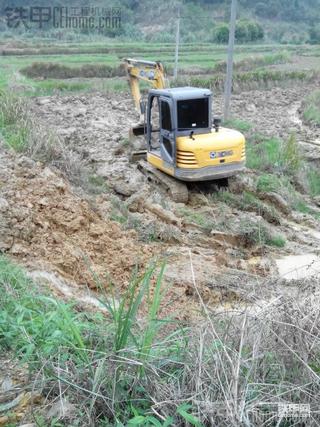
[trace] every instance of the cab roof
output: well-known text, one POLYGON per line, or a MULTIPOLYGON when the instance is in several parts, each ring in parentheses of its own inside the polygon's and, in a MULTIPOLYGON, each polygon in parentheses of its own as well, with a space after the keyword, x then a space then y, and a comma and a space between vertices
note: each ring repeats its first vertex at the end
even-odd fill
POLYGON ((179 100, 188 99, 194 99, 211 96, 212 92, 208 89, 199 88, 193 87, 177 87, 179 88, 157 89, 152 89, 148 92, 151 94, 169 97, 173 99, 179 100))

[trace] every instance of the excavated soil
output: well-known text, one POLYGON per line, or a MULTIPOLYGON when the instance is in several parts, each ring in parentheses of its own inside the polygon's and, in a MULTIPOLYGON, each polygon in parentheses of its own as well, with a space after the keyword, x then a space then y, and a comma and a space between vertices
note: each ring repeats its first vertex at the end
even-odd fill
POLYGON ((42 166, 25 157, 17 157, 1 151, 0 156, 0 207, 1 211, 0 224, 0 250, 9 254, 31 268, 55 270, 64 277, 90 287, 97 287, 93 272, 104 280, 104 286, 112 283, 123 285, 127 283, 135 265, 144 266, 156 250, 150 246, 137 242, 134 231, 123 232, 117 223, 103 220, 86 201, 82 200, 72 192, 70 187, 63 178, 48 168, 42 166))

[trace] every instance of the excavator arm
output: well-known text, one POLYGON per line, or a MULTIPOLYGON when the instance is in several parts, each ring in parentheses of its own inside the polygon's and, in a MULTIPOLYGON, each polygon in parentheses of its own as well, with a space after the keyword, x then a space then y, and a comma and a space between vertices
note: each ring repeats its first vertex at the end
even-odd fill
POLYGON ((139 80, 144 81, 151 85, 152 88, 158 89, 162 89, 167 87, 163 65, 159 62, 155 62, 143 60, 129 59, 124 59, 124 65, 127 72, 128 79, 130 88, 135 105, 137 110, 141 115, 141 94, 139 80))

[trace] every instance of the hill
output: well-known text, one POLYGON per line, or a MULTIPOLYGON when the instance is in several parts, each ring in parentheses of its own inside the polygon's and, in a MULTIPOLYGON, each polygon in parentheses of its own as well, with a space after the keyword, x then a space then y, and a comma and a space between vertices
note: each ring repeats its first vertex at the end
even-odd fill
MULTIPOLYGON (((227 39, 226 30, 223 25, 229 21, 230 5, 230 0, 179 0, 159 2, 155 0, 116 0, 107 7, 119 7, 121 11, 121 26, 116 28, 104 28, 96 31, 102 35, 114 38, 131 39, 137 41, 173 42, 175 38, 176 24, 179 7, 181 12, 181 38, 183 42, 212 42, 225 43, 227 39)), ((293 43, 318 43, 320 39, 320 0, 268 0, 264 1, 246 0, 238 0, 238 27, 236 36, 239 43, 244 43, 264 40, 268 42, 293 43)), ((12 8, 11 1, 5 0, 0 10, 3 17, 0 27, 1 32, 28 32, 32 35, 38 28, 33 24, 27 26, 19 25, 9 29, 5 22, 6 8, 12 8)), ((52 25, 44 23, 42 30, 46 30, 46 35, 64 37, 73 33, 83 33, 91 36, 94 31, 84 28, 75 30, 70 29, 61 33, 61 28, 52 28, 52 25)), ((68 4, 69 11, 74 5, 77 9, 88 8, 87 2, 71 0, 68 4)), ((15 3, 15 7, 22 7, 28 9, 34 7, 32 0, 20 0, 15 3)), ((90 8, 97 11, 107 9, 105 4, 102 0, 98 0, 90 8)), ((65 7, 60 0, 54 0, 53 5, 64 9, 65 7)), ((37 6, 47 6, 47 1, 39 0, 37 6)))

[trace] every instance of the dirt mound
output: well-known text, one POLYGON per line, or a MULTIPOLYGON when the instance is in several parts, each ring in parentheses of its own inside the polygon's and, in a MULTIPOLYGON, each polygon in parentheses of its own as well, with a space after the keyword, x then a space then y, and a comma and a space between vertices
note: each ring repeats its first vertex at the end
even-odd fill
POLYGON ((22 263, 42 266, 48 265, 64 277, 74 280, 79 284, 85 284, 91 287, 96 287, 93 272, 104 278, 103 283, 107 285, 111 281, 118 284, 125 284, 128 280, 135 265, 145 265, 153 252, 151 246, 143 245, 135 240, 135 231, 123 232, 115 222, 103 220, 90 206, 87 202, 74 195, 66 182, 49 168, 45 168, 24 157, 15 160, 13 156, 3 153, 0 156, 1 169, 0 174, 0 208, 1 212, 0 227, 0 250, 18 258, 22 263))

